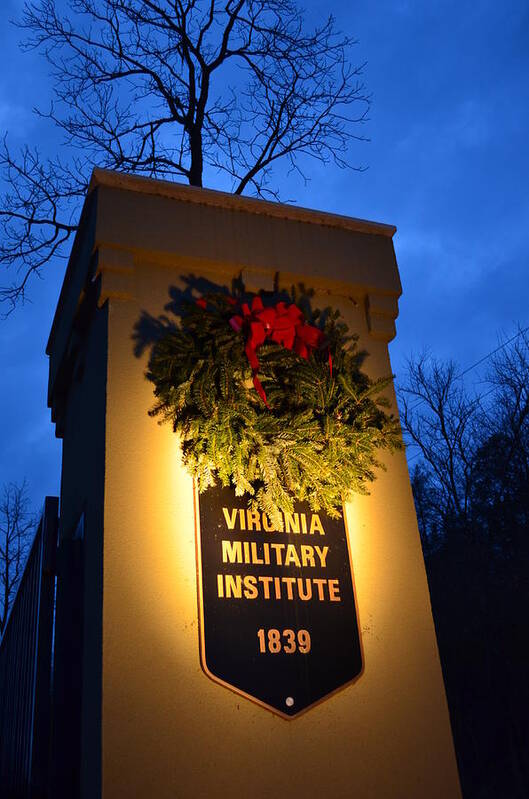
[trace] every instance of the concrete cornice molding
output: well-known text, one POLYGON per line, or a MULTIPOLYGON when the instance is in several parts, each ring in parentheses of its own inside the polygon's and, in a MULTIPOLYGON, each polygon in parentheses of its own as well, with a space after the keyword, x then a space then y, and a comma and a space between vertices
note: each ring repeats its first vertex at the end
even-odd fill
POLYGON ((94 280, 97 276, 101 277, 98 305, 100 308, 107 299, 126 301, 131 301, 135 299, 135 266, 133 253, 121 248, 114 248, 102 245, 97 248, 97 265, 94 280))
POLYGON ((179 201, 218 207, 232 210, 348 230, 391 238, 396 233, 396 226, 365 220, 244 196, 167 181, 122 173, 98 168, 94 168, 89 186, 88 194, 101 186, 139 193, 161 196, 179 201))

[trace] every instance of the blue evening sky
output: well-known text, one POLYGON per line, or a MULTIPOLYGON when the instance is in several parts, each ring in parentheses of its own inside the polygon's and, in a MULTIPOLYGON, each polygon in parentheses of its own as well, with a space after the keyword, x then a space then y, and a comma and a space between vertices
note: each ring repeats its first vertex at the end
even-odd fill
MULTIPOLYGON (((333 12, 341 29, 357 37, 356 62, 368 61, 364 78, 374 100, 366 132, 372 142, 355 146, 352 159, 370 168, 362 174, 315 166, 310 184, 285 188, 282 195, 295 198, 300 205, 396 224, 395 246, 403 285, 396 339, 390 349, 397 380, 404 372, 406 355, 428 348, 441 359, 453 358, 466 368, 497 345, 498 337, 511 335, 517 324, 529 325, 528 289, 529 199, 529 4, 523 0, 446 0, 439 2, 312 0, 304 4, 314 19, 333 12)), ((29 289, 30 302, 0 323, 1 392, 0 397, 0 483, 28 479, 33 505, 40 505, 45 495, 59 492, 60 448, 46 405, 47 361, 44 351, 64 269, 63 262, 51 266, 29 289)), ((0 10, 0 131, 9 130, 10 145, 36 144, 51 154, 58 143, 54 132, 31 115, 33 105, 47 106, 51 86, 46 63, 36 54, 18 51, 19 32, 8 24, 21 11, 22 0, 3 0, 0 10)))

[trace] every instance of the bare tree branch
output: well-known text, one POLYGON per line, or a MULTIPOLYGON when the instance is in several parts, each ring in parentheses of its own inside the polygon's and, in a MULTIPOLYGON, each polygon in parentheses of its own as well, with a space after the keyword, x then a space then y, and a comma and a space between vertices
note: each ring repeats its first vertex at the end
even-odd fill
POLYGON ((490 366, 485 382, 489 387, 481 396, 471 397, 453 363, 440 363, 425 356, 409 360, 407 382, 398 392, 402 423, 409 441, 417 448, 421 458, 413 470, 412 485, 423 539, 437 538, 439 532, 462 532, 473 540, 485 539, 508 557, 515 552, 528 551, 529 497, 529 338, 526 330, 519 330, 508 348, 502 345, 491 355, 490 366))
POLYGON ((354 39, 336 32, 333 17, 309 32, 294 0, 84 0, 66 0, 64 13, 55 0, 28 0, 19 26, 28 36, 24 47, 39 49, 52 68, 55 98, 50 110, 35 113, 56 126, 64 137, 63 156, 48 161, 29 145, 13 155, 5 140, 0 162, 8 189, 0 205, 0 224, 3 230, 0 262, 11 269, 12 280, 0 293, 9 308, 24 298, 28 281, 55 255, 65 255, 93 166, 204 185, 204 177, 217 172, 229 177, 234 192, 279 198, 278 188, 271 183, 273 167, 281 158, 306 181, 308 159, 354 168, 348 159, 351 142, 366 138, 360 132, 367 119, 369 97, 361 80, 362 66, 355 67, 349 62, 354 39))
POLYGON ((467 397, 463 385, 457 382, 457 369, 453 362, 442 364, 424 355, 408 361, 408 379, 398 392, 403 429, 413 444, 417 446, 430 472, 431 483, 437 493, 440 516, 465 519, 467 514, 472 481, 472 466, 477 444, 475 433, 475 421, 480 402, 467 397))
POLYGON ((1 636, 25 566, 27 556, 33 537, 36 521, 34 515, 29 512, 29 500, 27 494, 27 486, 24 482, 19 485, 12 483, 5 485, 0 500, 0 636, 1 636))

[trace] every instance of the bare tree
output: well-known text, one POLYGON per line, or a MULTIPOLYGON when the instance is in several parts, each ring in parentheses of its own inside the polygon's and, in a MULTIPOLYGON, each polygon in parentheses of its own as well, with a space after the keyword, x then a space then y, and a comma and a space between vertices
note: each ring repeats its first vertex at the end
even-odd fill
POLYGON ((519 329, 513 345, 502 349, 493 355, 491 368, 488 374, 488 380, 492 385, 494 393, 494 406, 496 414, 487 416, 487 426, 491 434, 502 431, 509 443, 508 458, 514 458, 516 452, 517 458, 522 465, 525 480, 529 481, 529 334, 527 329, 519 329))
POLYGON ((295 0, 65 0, 65 13, 60 13, 57 0, 34 0, 27 3, 20 25, 29 36, 25 46, 40 49, 52 67, 56 95, 49 112, 37 112, 62 130, 71 157, 42 160, 38 151, 28 146, 15 156, 5 143, 0 159, 9 188, 0 209, 3 232, 0 262, 14 267, 15 279, 0 295, 11 304, 23 297, 29 277, 40 270, 50 258, 60 253, 74 230, 79 208, 93 165, 156 177, 185 180, 196 187, 219 172, 228 177, 233 193, 250 192, 258 196, 278 198, 277 188, 270 183, 272 169, 280 159, 306 180, 307 158, 351 168, 348 153, 351 140, 364 138, 360 133, 370 102, 361 79, 362 66, 351 66, 350 52, 354 39, 336 32, 333 17, 309 32, 295 0))
POLYGON ((528 543, 527 526, 529 522, 529 336, 526 328, 521 330, 493 352, 481 395, 471 396, 453 362, 441 363, 423 356, 409 361, 407 380, 398 393, 403 426, 409 443, 416 448, 414 457, 421 458, 412 470, 412 483, 421 534, 430 546, 442 539, 447 530, 463 532, 471 538, 478 536, 507 553, 515 538, 528 543), (435 541, 428 541, 432 534, 435 541))
POLYGON ((519 559, 522 552, 529 553, 529 336, 526 330, 519 330, 513 344, 507 348, 503 346, 492 357, 487 378, 492 387, 487 393, 492 394, 488 407, 482 409, 480 417, 480 445, 476 453, 472 497, 473 515, 479 527, 486 531, 490 542, 500 548, 507 557, 515 556, 519 559))
MULTIPOLYGON (((476 446, 475 433, 476 414, 480 401, 468 398, 462 383, 458 381, 456 365, 452 362, 442 363, 424 356, 409 360, 407 382, 399 389, 399 402, 402 424, 409 441, 417 447, 428 473, 429 501, 434 503, 440 519, 457 519, 463 522, 467 518, 472 481, 473 458, 476 446)), ((422 484, 419 479, 425 475, 416 474, 417 485, 422 484)))
POLYGON ((33 536, 36 523, 34 515, 29 511, 29 499, 27 493, 27 486, 24 482, 19 485, 12 483, 5 485, 0 500, 0 637, 3 633, 4 627, 22 575, 33 536))

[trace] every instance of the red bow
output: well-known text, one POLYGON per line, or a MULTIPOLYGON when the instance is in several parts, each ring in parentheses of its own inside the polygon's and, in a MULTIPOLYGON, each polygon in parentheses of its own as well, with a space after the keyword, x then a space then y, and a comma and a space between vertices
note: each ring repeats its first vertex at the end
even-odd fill
MULTIPOLYGON (((283 302, 278 302, 274 307, 264 308, 261 297, 254 297, 250 308, 246 302, 241 305, 242 315, 235 315, 230 320, 230 325, 237 332, 241 332, 245 327, 247 336, 245 350, 249 363, 252 369, 254 386, 265 404, 269 407, 263 387, 257 375, 259 368, 259 362, 257 356, 257 350, 268 338, 288 349, 293 350, 302 358, 307 359, 313 350, 321 346, 325 338, 321 330, 305 322, 302 311, 294 304, 287 305, 283 302)), ((329 366, 332 375, 332 359, 329 352, 329 366)))

